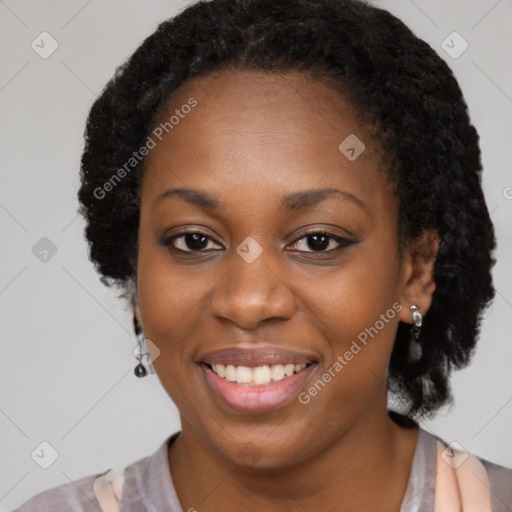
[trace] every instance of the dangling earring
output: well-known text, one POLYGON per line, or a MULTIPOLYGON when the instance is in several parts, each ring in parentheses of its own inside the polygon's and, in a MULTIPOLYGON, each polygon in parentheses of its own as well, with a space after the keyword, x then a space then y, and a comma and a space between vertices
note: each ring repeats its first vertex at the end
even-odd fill
POLYGON ((140 362, 134 369, 134 374, 140 378, 145 377, 148 373, 145 366, 142 363, 143 358, 146 357, 147 363, 149 368, 149 372, 153 374, 155 373, 150 359, 145 340, 142 330, 135 315, 134 314, 133 320, 133 324, 135 333, 137 337, 138 345, 137 353, 135 357, 140 362))
POLYGON ((409 353, 409 361, 417 361, 421 359, 422 355, 422 347, 419 339, 422 325, 423 317, 418 306, 412 304, 410 307, 412 318, 413 325, 412 325, 410 334, 409 353))

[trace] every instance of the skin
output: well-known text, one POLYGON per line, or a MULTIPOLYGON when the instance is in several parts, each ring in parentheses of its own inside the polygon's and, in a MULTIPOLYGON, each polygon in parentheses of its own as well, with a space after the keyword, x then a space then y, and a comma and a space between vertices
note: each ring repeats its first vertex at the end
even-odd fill
POLYGON ((424 314, 428 310, 435 287, 432 272, 438 238, 427 232, 399 254, 397 234, 397 199, 383 169, 382 152, 341 94, 301 73, 267 74, 244 71, 223 71, 212 76, 192 79, 176 91, 156 125, 193 97, 199 102, 147 155, 142 185, 137 278, 138 313, 146 336, 161 350, 153 363, 161 383, 179 410, 183 432, 169 449, 169 466, 184 511, 253 510, 365 510, 398 511, 403 500, 419 430, 401 428, 388 418, 386 372, 399 320, 411 324, 410 305, 416 303, 424 314), (301 391, 305 391, 326 372, 360 334, 398 301, 403 307, 323 389, 305 405, 296 400, 273 411, 246 415, 230 410, 213 398, 197 360, 206 352, 233 346, 248 348, 271 345, 308 353, 318 362, 301 391), (364 206, 341 196, 333 196, 309 208, 289 211, 280 208, 282 197, 292 192, 324 188, 338 188, 355 196, 364 206), (176 187, 197 189, 218 196, 221 204, 217 211, 209 211, 176 197, 155 201, 164 191, 176 187), (184 236, 173 243, 186 254, 163 244, 161 240, 194 228, 208 236, 202 254, 186 244, 184 236), (340 244, 332 238, 327 248, 314 251, 305 232, 342 236, 357 243, 335 250, 340 244), (355 161, 349 161, 337 147, 350 134, 356 134, 367 148, 355 161), (250 235, 264 250, 256 260, 248 264, 235 250, 250 235))

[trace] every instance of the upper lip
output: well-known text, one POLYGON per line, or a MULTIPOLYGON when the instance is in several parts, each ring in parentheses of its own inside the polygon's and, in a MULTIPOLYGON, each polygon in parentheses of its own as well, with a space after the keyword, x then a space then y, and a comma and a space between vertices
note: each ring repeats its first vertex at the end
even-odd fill
POLYGON ((316 362, 314 358, 307 354, 276 347, 269 346, 254 348, 230 347, 209 352, 201 357, 200 361, 207 364, 218 364, 254 367, 268 365, 291 364, 306 364, 312 362, 316 362))

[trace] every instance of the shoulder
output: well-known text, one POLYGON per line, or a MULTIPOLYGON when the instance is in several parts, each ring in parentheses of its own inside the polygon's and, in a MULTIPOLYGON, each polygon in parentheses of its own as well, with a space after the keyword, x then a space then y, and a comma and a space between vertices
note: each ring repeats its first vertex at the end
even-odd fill
POLYGON ((450 466, 458 468, 457 478, 463 477, 465 490, 467 488, 467 479, 464 475, 474 475, 476 479, 474 489, 483 486, 488 489, 493 512, 512 512, 512 469, 493 463, 488 460, 466 451, 459 445, 449 443, 432 433, 420 428, 419 435, 410 476, 401 512, 430 510, 436 493, 437 481, 436 477, 442 468, 438 468, 438 463, 443 460, 450 466), (484 476, 478 471, 477 466, 484 466, 480 469, 485 470, 484 476), (452 459, 455 455, 459 459, 452 459), (465 462, 469 457, 469 463, 465 462), (438 449, 438 442, 441 443, 438 449))
MULTIPOLYGON (((105 486, 105 481, 109 482, 118 498, 122 495, 122 503, 129 501, 140 503, 148 485, 154 478, 154 474, 162 473, 162 467, 166 460, 168 438, 160 446, 156 452, 135 461, 123 468, 115 467, 95 474, 91 474, 74 481, 65 483, 43 491, 31 497, 11 512, 39 512, 43 511, 62 512, 98 512, 102 510, 97 495, 103 502, 101 488, 105 486), (114 478, 119 476, 119 472, 124 473, 124 479, 114 478)), ((177 434, 170 437, 174 438, 177 434)))
POLYGON ((512 469, 494 463, 482 458, 478 457, 481 463, 483 464, 487 471, 493 503, 493 511, 498 512, 504 511, 508 512, 512 510, 512 469))
MULTIPOLYGON (((462 466, 468 458, 479 462, 485 469, 488 482, 481 481, 483 485, 489 486, 493 512, 508 512, 512 511, 512 469, 492 462, 484 458, 470 452, 464 450, 461 452, 462 455, 457 466, 462 466)), ((428 434, 426 435, 436 441, 438 440, 446 447, 446 451, 449 451, 452 445, 439 437, 428 434)), ((470 466, 472 472, 477 471, 476 467, 470 466)), ((457 450, 461 449, 460 444, 454 448, 457 450)))
POLYGON ((95 495, 93 488, 94 481, 102 474, 95 474, 86 476, 72 482, 65 483, 38 493, 23 503, 12 512, 38 512, 42 511, 63 512, 97 512, 101 509, 95 495))

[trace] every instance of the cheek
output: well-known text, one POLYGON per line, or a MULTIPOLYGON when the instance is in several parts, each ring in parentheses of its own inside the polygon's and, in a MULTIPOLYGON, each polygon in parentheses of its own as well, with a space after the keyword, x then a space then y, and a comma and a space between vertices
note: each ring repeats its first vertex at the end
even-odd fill
POLYGON ((322 417, 322 436, 318 440, 336 436, 340 429, 347 428, 359 418, 365 417, 387 405, 387 383, 386 374, 398 324, 398 314, 402 307, 398 301, 397 284, 398 260, 384 257, 371 247, 360 251, 357 261, 333 271, 330 279, 325 279, 320 286, 312 287, 308 299, 308 309, 312 312, 311 319, 322 333, 325 340, 325 358, 317 368, 299 398, 301 406, 301 420, 306 428, 310 428, 322 417))
POLYGON ((395 324, 398 320, 393 304, 399 299, 398 282, 399 272, 397 259, 392 254, 386 257, 386 251, 379 251, 369 245, 365 248, 361 248, 348 265, 333 270, 320 286, 310 287, 308 294, 308 305, 331 329, 331 336, 341 334, 340 342, 347 341, 347 335, 356 337, 359 333, 372 326, 378 321, 378 327, 386 335, 390 329, 387 321, 383 327, 379 320, 388 310, 395 324))
POLYGON ((204 280, 191 278, 190 274, 172 266, 165 247, 158 247, 154 241, 148 240, 149 236, 141 234, 139 241, 139 252, 137 274, 137 280, 138 298, 144 335, 155 343, 160 349, 160 361, 156 360, 155 367, 162 366, 162 362, 170 364, 177 369, 178 363, 183 356, 182 352, 187 350, 186 337, 188 331, 196 320, 192 314, 200 297, 205 293, 203 289, 205 285, 204 280))
POLYGON ((198 383, 194 381, 197 377, 192 360, 194 355, 193 348, 188 342, 200 323, 197 314, 200 300, 207 293, 205 279, 193 279, 190 274, 172 266, 165 254, 165 248, 153 247, 140 241, 137 277, 138 281, 138 298, 144 336, 152 341, 160 351, 158 357, 153 360, 153 365, 162 386, 183 415, 193 424, 195 416, 195 409, 190 399, 190 392, 185 391, 188 386, 193 389, 198 383))
MULTIPOLYGON (((393 251, 378 250, 370 245, 359 250, 357 259, 352 260, 351 264, 335 270, 321 286, 312 287, 308 295, 308 306, 318 320, 317 324, 328 344, 327 357, 321 368, 318 369, 316 380, 328 372, 324 379, 338 382, 333 386, 329 386, 332 392, 345 399, 371 394, 376 387, 382 387, 394 341, 398 324, 398 313, 403 308, 399 302, 398 283, 399 271, 398 258, 393 251)), ((379 241, 379 247, 386 247, 383 241, 379 241)))

